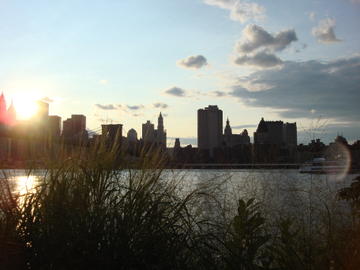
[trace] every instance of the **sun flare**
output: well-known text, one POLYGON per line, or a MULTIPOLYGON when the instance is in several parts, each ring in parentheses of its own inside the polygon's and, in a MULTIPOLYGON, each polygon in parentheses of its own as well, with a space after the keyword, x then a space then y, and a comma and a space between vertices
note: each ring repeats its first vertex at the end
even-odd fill
POLYGON ((38 106, 36 100, 36 99, 25 96, 21 96, 17 97, 14 97, 14 100, 13 100, 17 116, 20 119, 29 119, 34 116, 37 112, 38 110, 38 106))

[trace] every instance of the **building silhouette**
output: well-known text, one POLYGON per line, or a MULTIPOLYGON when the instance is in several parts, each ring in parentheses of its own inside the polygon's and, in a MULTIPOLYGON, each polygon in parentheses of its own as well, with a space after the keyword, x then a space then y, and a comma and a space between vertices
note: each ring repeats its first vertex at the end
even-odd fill
POLYGON ((223 140, 224 146, 229 147, 233 147, 237 145, 250 144, 250 138, 246 129, 244 129, 242 133, 238 134, 233 134, 232 131, 230 124, 229 119, 227 119, 226 124, 224 131, 223 140))
POLYGON ((158 122, 157 129, 155 129, 154 124, 153 124, 148 120, 146 123, 142 124, 142 138, 144 143, 147 144, 155 144, 163 148, 166 148, 166 131, 164 128, 163 117, 161 113, 161 111, 158 118, 158 122))
POLYGON ((129 130, 127 134, 127 138, 128 142, 133 142, 133 143, 138 141, 137 134, 136 130, 132 128, 132 129, 129 130))
POLYGON ((15 106, 14 105, 12 100, 10 107, 9 105, 9 107, 7 111, 7 124, 10 126, 14 126, 16 124, 17 118, 15 106))
POLYGON ((223 125, 223 113, 221 109, 220 111, 216 105, 210 105, 203 109, 198 109, 198 122, 197 126, 198 134, 198 146, 199 150, 209 150, 211 155, 212 155, 214 149, 220 147, 221 147, 223 139, 222 133, 223 125))
POLYGON ((283 123, 283 121, 265 121, 263 117, 258 125, 256 132, 254 132, 254 160, 257 162, 281 162, 285 161, 289 162, 293 162, 296 160, 297 150, 297 128, 296 123, 283 123))
POLYGON ((105 124, 107 125, 102 125, 102 136, 104 140, 108 145, 109 146, 117 145, 121 145, 122 135, 122 124, 105 124))
POLYGON ((297 128, 296 123, 283 123, 283 121, 265 121, 263 117, 258 125, 256 132, 254 132, 254 144, 271 144, 276 145, 297 146, 297 128))
POLYGON ((88 134, 86 130, 86 118, 84 115, 80 115, 76 114, 77 115, 73 115, 69 118, 63 121, 63 128, 62 135, 65 141, 71 142, 82 141, 86 141, 88 138, 88 134))
POLYGON ((154 143, 155 139, 155 131, 154 124, 152 124, 148 119, 147 122, 143 124, 142 125, 142 138, 145 144, 146 143, 154 143))
POLYGON ((49 114, 49 103, 48 103, 44 101, 40 100, 38 101, 37 102, 37 112, 35 116, 36 120, 37 120, 42 123, 44 123, 48 120, 49 114))
POLYGON ((52 115, 48 117, 48 128, 49 136, 52 138, 56 138, 60 137, 61 133, 61 118, 60 116, 52 115))
POLYGON ((1 125, 6 126, 11 126, 15 124, 16 122, 16 111, 13 102, 11 102, 11 104, 7 109, 7 106, 4 94, 2 93, 0 97, 0 127, 1 125))

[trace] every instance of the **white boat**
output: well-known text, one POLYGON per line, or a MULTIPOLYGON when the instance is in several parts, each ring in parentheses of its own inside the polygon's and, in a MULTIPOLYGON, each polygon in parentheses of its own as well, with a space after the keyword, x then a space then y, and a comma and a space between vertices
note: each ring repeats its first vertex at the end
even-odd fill
POLYGON ((299 172, 302 173, 325 174, 338 173, 342 173, 348 169, 348 166, 346 165, 346 161, 342 160, 335 160, 329 161, 324 158, 315 158, 311 161, 306 162, 300 167, 299 172))

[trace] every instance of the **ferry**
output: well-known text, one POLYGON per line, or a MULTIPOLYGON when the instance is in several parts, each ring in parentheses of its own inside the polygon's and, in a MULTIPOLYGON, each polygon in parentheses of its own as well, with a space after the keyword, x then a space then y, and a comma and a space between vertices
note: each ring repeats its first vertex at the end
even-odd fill
POLYGON ((346 161, 342 160, 337 160, 329 161, 324 158, 315 158, 311 161, 306 162, 300 167, 299 171, 300 173, 304 173, 321 174, 342 173, 348 169, 348 166, 346 165, 346 161))

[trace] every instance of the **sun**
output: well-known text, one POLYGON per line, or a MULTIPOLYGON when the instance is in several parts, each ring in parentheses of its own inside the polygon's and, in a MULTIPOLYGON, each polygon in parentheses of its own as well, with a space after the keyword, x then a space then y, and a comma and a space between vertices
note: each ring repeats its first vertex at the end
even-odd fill
POLYGON ((29 119, 34 116, 37 112, 38 110, 38 106, 36 101, 37 100, 33 98, 28 96, 15 96, 13 100, 14 105, 16 112, 17 118, 20 119, 24 120, 29 119))

